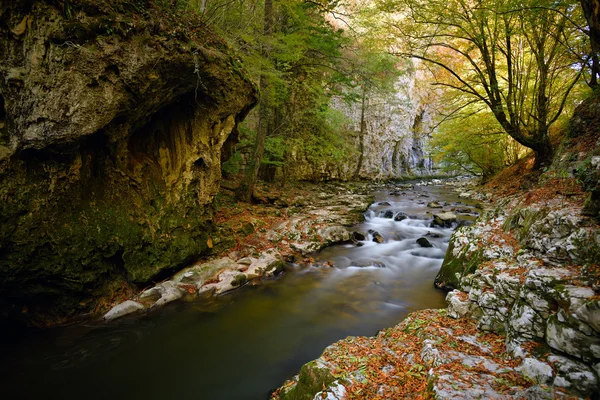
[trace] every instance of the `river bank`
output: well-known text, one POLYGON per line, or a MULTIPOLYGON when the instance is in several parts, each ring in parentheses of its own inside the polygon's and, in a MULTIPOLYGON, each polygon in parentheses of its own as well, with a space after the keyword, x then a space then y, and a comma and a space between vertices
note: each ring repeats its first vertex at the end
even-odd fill
MULTIPOLYGON (((368 182, 343 182, 316 184, 308 183, 289 184, 284 189, 262 184, 255 194, 256 204, 239 203, 235 201, 233 192, 223 187, 220 195, 214 221, 217 228, 208 240, 217 257, 206 260, 201 260, 178 272, 168 279, 136 294, 128 293, 127 299, 122 298, 105 313, 103 319, 109 321, 133 313, 146 312, 178 300, 192 300, 220 295, 247 285, 256 285, 279 274, 289 265, 306 267, 314 264, 313 254, 336 243, 356 243, 365 239, 369 232, 353 231, 352 227, 365 219, 363 214, 373 202, 373 191, 378 190, 388 191, 392 196, 402 198, 415 187, 424 187, 435 184, 441 185, 443 181, 435 179, 398 183, 380 184, 368 182)), ((429 204, 431 210, 441 214, 442 204, 430 204, 427 194, 415 194, 410 201, 415 201, 422 205, 429 204)), ((454 179, 445 181, 448 186, 469 186, 470 179, 454 179)), ((385 218, 400 220, 391 210, 385 218)), ((320 265, 333 266, 328 260, 322 260, 320 265)), ((449 217, 456 221, 457 215, 449 217)), ((471 211, 463 208, 464 214, 471 211)))
MULTIPOLYGON (((481 198, 493 200, 488 209, 473 225, 458 229, 453 235, 442 267, 435 280, 436 286, 449 290, 446 309, 420 311, 412 314, 399 324, 371 338, 351 337, 329 346, 318 359, 305 365, 293 379, 288 381, 274 393, 272 399, 295 399, 472 398, 552 399, 557 398, 597 398, 600 372, 600 304, 599 231, 597 221, 586 215, 587 195, 578 180, 561 174, 556 165, 532 183, 530 167, 525 160, 478 190, 481 198)), ((577 155, 559 158, 577 163, 577 155)))
MULTIPOLYGON (((351 232, 364 232, 364 239, 332 246, 319 253, 301 256, 276 278, 256 278, 256 287, 249 283, 220 295, 203 298, 192 296, 157 307, 106 323, 92 321, 5 340, 2 350, 6 361, 1 372, 3 389, 10 398, 30 398, 39 393, 52 393, 65 398, 115 398, 180 396, 189 397, 201 392, 205 398, 260 399, 300 368, 302 364, 318 356, 326 345, 349 335, 370 335, 401 320, 414 310, 443 307, 445 294, 431 285, 440 265, 453 228, 429 226, 440 209, 428 207, 428 203, 436 203, 448 210, 455 208, 476 212, 476 202, 466 201, 443 185, 425 185, 415 182, 380 186, 380 190, 366 194, 374 200, 365 214, 366 221, 346 228, 351 232), (426 236, 433 247, 422 247, 416 240, 426 236), (373 241, 380 234, 384 242, 373 241)), ((246 243, 260 249, 250 234, 246 243)), ((270 230, 258 228, 257 234, 267 236, 270 230)), ((461 218, 475 219, 474 215, 463 213, 461 218)), ((265 206, 248 206, 260 210, 265 206)), ((334 195, 329 201, 340 201, 334 195)), ((282 210, 272 206, 273 213, 282 210)))

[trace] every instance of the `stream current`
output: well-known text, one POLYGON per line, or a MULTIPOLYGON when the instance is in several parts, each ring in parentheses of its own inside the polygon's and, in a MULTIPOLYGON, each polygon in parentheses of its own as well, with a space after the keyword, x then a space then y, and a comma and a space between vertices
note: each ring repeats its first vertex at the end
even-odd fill
POLYGON ((0 346, 0 399, 29 399, 38 397, 56 399, 155 399, 172 398, 215 399, 266 399, 269 392, 297 373, 303 364, 318 357, 326 346, 348 336, 375 335, 377 331, 397 324, 410 312, 420 309, 445 307, 444 292, 433 289, 433 281, 441 265, 452 232, 449 228, 430 227, 433 209, 427 207, 428 202, 437 201, 445 205, 444 210, 461 209, 460 219, 475 219, 475 209, 444 186, 399 187, 400 196, 391 195, 388 190, 375 193, 375 202, 365 214, 365 221, 352 229, 366 234, 370 230, 379 232, 386 240, 382 243, 374 242, 372 233, 357 244, 343 244, 328 248, 314 256, 316 266, 330 260, 336 267, 293 267, 281 277, 256 287, 246 287, 210 301, 172 304, 155 312, 141 316, 122 319, 108 325, 82 324, 36 333, 5 337, 0 346), (425 236, 434 247, 422 248, 415 240, 425 236), (392 214, 404 213, 408 218, 398 222, 388 217, 392 214))

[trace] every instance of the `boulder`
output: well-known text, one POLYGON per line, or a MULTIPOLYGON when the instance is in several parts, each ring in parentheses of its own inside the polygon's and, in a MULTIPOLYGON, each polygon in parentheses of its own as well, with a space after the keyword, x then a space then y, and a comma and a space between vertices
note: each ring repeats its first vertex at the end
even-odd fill
POLYGON ((283 271, 285 265, 281 257, 278 253, 273 252, 271 253, 264 253, 257 259, 253 260, 249 267, 245 272, 246 275, 249 280, 264 276, 273 276, 283 271))
POLYGON ((401 212, 398 212, 394 217, 394 221, 398 221, 396 222, 402 221, 408 218, 408 217, 405 213, 401 212))
POLYGON ((385 241, 384 237, 378 232, 374 230, 369 230, 368 233, 371 234, 373 242, 382 243, 385 241))
POLYGON ((451 227, 453 223, 457 222, 457 215, 451 212, 444 212, 442 213, 435 214, 433 215, 434 219, 432 225, 434 226, 447 227, 451 227))
POLYGON ((427 238, 423 237, 422 237, 418 239, 416 241, 417 245, 418 243, 421 247, 428 248, 434 247, 429 241, 427 238))
POLYGON ((161 296, 153 305, 153 307, 160 307, 177 300, 181 299, 184 295, 184 291, 178 287, 176 283, 172 281, 167 281, 156 286, 159 291, 161 296))
POLYGON ((355 231, 355 232, 352 233, 352 240, 355 241, 364 241, 366 238, 364 234, 355 231))
POLYGON ((321 230, 320 234, 323 239, 327 244, 331 244, 336 243, 347 241, 351 239, 352 235, 345 227, 341 226, 331 226, 321 230))
POLYGON ((443 205, 438 202, 434 201, 435 202, 429 202, 427 205, 428 208, 433 208, 438 209, 443 208, 443 205))
POLYGON ((394 212, 390 210, 388 210, 381 213, 380 214, 381 217, 384 218, 390 219, 394 218, 394 212))

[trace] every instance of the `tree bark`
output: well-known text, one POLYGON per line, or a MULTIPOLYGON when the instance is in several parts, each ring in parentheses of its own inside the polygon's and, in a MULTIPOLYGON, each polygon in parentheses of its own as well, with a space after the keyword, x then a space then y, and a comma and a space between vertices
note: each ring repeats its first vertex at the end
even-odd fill
POLYGON ((362 168, 364 157, 364 137, 366 133, 366 123, 365 119, 366 103, 366 90, 363 88, 361 107, 361 117, 359 137, 359 149, 360 153, 356 169, 354 174, 354 178, 356 181, 359 177, 360 171, 362 168))
MULTIPOLYGON (((259 106, 259 115, 256 136, 253 153, 243 181, 238 189, 237 194, 238 201, 251 202, 255 187, 264 151, 265 144, 269 129, 270 107, 265 96, 268 86, 268 79, 265 74, 261 74, 259 83, 261 96, 259 106)), ((263 32, 265 37, 271 36, 273 27, 273 0, 265 0, 264 9, 264 28, 263 32)), ((263 56, 268 58, 268 52, 266 48, 263 48, 263 56)))

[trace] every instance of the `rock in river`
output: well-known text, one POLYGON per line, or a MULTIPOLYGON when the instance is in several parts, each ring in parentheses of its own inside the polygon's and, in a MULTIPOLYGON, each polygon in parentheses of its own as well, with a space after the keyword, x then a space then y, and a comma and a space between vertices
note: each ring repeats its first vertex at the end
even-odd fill
POLYGON ((422 237, 418 239, 416 241, 417 245, 418 244, 422 247, 428 248, 433 247, 433 246, 426 237, 422 237))
POLYGON ((373 241, 379 243, 383 243, 385 240, 383 236, 378 232, 374 230, 370 230, 367 232, 372 235, 373 241))
POLYGON ((442 213, 434 214, 434 219, 432 224, 433 226, 450 227, 451 227, 453 222, 454 224, 457 220, 457 215, 451 212, 444 212, 442 213))

